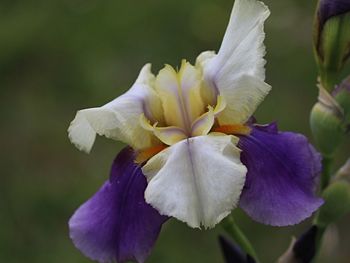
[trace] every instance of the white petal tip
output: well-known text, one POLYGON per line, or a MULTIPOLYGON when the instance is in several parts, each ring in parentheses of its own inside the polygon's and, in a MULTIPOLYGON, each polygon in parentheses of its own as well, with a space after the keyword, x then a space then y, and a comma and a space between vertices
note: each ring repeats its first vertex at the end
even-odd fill
POLYGON ((73 144, 81 151, 88 153, 90 152, 95 140, 96 134, 96 133, 93 129, 84 115, 81 111, 78 111, 75 118, 74 119, 71 123, 68 129, 68 136, 72 144, 73 144))

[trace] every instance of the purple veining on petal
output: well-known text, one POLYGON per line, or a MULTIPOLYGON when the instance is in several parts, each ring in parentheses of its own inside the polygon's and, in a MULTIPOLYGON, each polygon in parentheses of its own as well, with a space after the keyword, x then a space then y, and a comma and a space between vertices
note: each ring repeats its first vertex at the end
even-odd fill
POLYGON ((248 170, 247 177, 240 201, 240 207, 250 216, 257 221, 269 225, 282 226, 296 224, 307 218, 323 204, 323 200, 315 196, 315 190, 321 169, 321 157, 303 135, 290 132, 278 132, 277 125, 274 123, 266 126, 258 125, 252 125, 252 133, 248 136, 240 136, 239 146, 242 150, 241 161, 247 166, 248 170))
POLYGON ((322 29, 327 20, 332 17, 346 13, 350 11, 350 1, 348 0, 321 0, 319 4, 318 19, 319 17, 320 28, 322 29))
POLYGON ((76 247, 82 251, 85 255, 94 260, 101 262, 125 262, 129 260, 135 260, 138 262, 144 262, 151 250, 156 240, 162 225, 167 219, 167 217, 162 216, 153 208, 144 201, 144 192, 147 184, 146 179, 142 173, 141 168, 134 163, 134 153, 130 148, 126 148, 117 155, 112 166, 110 180, 105 183, 96 194, 81 206, 77 210, 69 221, 70 236, 76 247))

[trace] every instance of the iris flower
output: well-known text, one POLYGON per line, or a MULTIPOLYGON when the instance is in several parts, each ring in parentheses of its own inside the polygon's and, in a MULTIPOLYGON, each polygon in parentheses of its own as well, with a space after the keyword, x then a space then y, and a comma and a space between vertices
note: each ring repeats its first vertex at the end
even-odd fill
POLYGON ((278 132, 276 124, 258 125, 254 122, 252 116, 257 107, 270 90, 270 86, 264 82, 265 48, 263 44, 264 36, 264 22, 269 15, 269 9, 262 3, 255 0, 236 0, 222 44, 218 53, 211 51, 204 52, 198 56, 195 65, 183 60, 178 71, 167 64, 156 76, 152 74, 150 64, 145 65, 129 91, 103 106, 78 111, 69 128, 69 139, 81 150, 90 152, 97 133, 130 145, 118 154, 112 166, 110 178, 95 195, 80 207, 69 221, 70 235, 76 247, 93 260, 104 262, 134 260, 144 262, 156 240, 162 224, 171 216, 195 228, 212 228, 239 206, 251 217, 261 223, 278 226, 295 224, 308 217, 322 204, 322 200, 313 194, 320 168, 320 156, 302 135, 289 132, 278 132))

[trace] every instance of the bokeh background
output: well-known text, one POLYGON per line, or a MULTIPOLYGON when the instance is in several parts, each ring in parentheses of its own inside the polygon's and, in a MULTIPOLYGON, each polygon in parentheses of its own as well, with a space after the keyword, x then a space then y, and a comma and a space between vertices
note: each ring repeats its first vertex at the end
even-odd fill
MULTIPOLYGON (((78 151, 68 140, 66 130, 78 109, 102 105, 127 90, 135 79, 141 67, 148 62, 153 62, 153 71, 157 72, 165 62, 177 66, 184 57, 193 62, 200 52, 206 50, 218 50, 232 9, 233 0, 149 0, 145 1, 133 0, 52 0, 48 1, 32 0, 0 0, 0 48, 1 134, 0 228, 0 262, 13 263, 21 262, 34 263, 90 262, 75 249, 68 236, 67 221, 76 208, 93 194, 107 178, 112 160, 124 145, 99 137, 90 155, 78 151)), ((309 111, 316 100, 316 68, 313 61, 312 46, 312 18, 317 1, 293 0, 265 0, 273 13, 266 23, 267 69, 267 81, 273 86, 273 90, 255 114, 261 124, 277 120, 281 129, 304 133, 310 137, 308 122, 309 111)), ((207 231, 194 230, 172 219, 164 228, 148 262, 188 263, 199 262, 204 263, 223 262, 217 242, 217 236, 221 231, 220 227, 207 231)), ((252 241, 264 262, 271 263, 287 248, 293 234, 297 236, 310 225, 308 221, 296 227, 275 228, 256 223, 236 209, 236 219, 252 241)), ((340 221, 329 233, 321 262, 349 263, 350 227, 349 216, 340 221)), ((348 138, 337 154, 337 163, 344 162, 349 153, 350 145, 348 138)))

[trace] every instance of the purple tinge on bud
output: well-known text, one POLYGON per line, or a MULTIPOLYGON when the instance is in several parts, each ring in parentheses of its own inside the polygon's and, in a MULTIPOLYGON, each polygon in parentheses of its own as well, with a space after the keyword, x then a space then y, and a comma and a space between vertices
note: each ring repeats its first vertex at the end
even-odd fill
POLYGON ((310 263, 314 257, 316 252, 316 239, 318 231, 318 227, 315 225, 313 225, 296 240, 293 238, 290 246, 282 256, 278 259, 277 263, 310 263))
POLYGON ((341 84, 336 86, 336 87, 332 92, 332 96, 334 97, 340 93, 340 92, 345 91, 349 92, 350 94, 350 76, 348 77, 343 81, 342 82, 341 84))
POLYGON ((317 226, 313 225, 313 226, 300 236, 300 237, 296 242, 293 247, 293 251, 294 257, 299 262, 303 263, 307 263, 311 262, 316 252, 316 238, 318 230, 317 226))
POLYGON ((220 245, 225 261, 225 263, 255 263, 256 261, 250 256, 241 250, 240 247, 235 244, 229 239, 223 236, 219 236, 219 241, 220 245))
POLYGON ((342 113, 343 124, 346 126, 348 131, 350 130, 350 76, 349 76, 339 85, 333 90, 332 95, 338 104, 341 109, 342 113))
POLYGON ((327 20, 332 17, 346 13, 350 11, 350 1, 348 0, 321 0, 319 4, 318 14, 319 24, 322 29, 324 25, 327 20))

